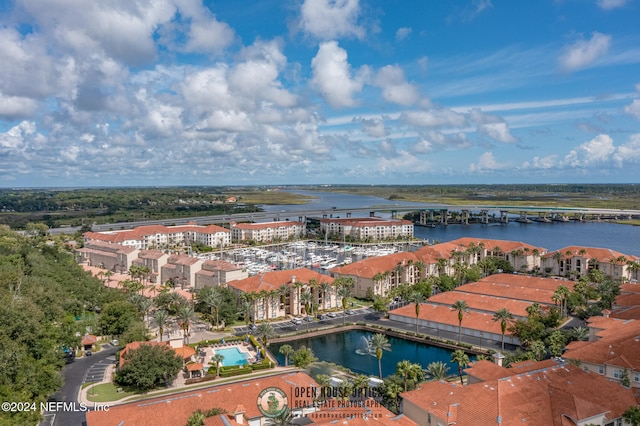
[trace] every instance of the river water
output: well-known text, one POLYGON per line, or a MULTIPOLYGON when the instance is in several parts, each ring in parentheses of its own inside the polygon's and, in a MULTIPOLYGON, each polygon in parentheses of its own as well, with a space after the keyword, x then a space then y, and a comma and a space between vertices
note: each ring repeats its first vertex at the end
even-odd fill
MULTIPOLYGON (((545 223, 537 222, 525 224, 512 221, 508 224, 483 224, 438 226, 434 228, 416 226, 414 233, 417 238, 433 241, 444 242, 463 237, 519 241, 545 248, 549 251, 557 250, 572 245, 592 247, 610 248, 626 255, 640 256, 640 226, 623 225, 603 222, 580 222, 572 221, 564 223, 558 222, 545 223)), ((295 190, 288 192, 316 197, 303 205, 292 205, 262 206, 266 212, 275 212, 317 209, 370 207, 396 205, 415 205, 420 203, 387 200, 379 197, 344 194, 318 191, 305 191, 295 190)), ((425 203, 425 208, 430 206, 425 203)))

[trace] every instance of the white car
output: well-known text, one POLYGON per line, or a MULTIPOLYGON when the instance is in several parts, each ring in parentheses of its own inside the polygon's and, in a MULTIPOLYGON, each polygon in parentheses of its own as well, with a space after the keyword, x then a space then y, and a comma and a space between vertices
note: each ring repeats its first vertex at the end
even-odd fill
POLYGON ((332 318, 336 318, 336 316, 337 316, 335 312, 330 312, 326 314, 328 317, 332 318))
POLYGON ((302 324, 302 320, 298 318, 293 318, 291 321, 293 324, 298 325, 302 324))

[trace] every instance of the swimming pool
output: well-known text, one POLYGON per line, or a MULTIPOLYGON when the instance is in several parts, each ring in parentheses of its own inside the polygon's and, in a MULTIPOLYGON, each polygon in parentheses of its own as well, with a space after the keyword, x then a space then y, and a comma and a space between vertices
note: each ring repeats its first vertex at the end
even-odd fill
POLYGON ((247 356, 246 354, 242 352, 236 347, 221 349, 215 349, 215 353, 223 356, 224 358, 221 364, 225 366, 238 365, 243 365, 248 363, 247 356))

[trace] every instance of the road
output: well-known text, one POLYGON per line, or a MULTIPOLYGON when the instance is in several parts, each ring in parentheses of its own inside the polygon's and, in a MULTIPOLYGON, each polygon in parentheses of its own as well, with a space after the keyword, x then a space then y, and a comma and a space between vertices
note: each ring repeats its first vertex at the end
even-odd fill
POLYGON ((115 347, 110 347, 88 357, 80 358, 65 366, 62 372, 64 379, 64 384, 61 389, 52 396, 48 401, 55 402, 76 403, 74 408, 58 406, 56 412, 48 412, 44 413, 44 419, 39 426, 82 426, 86 425, 86 418, 85 413, 81 408, 77 401, 77 397, 82 384, 85 383, 101 381, 107 366, 115 361, 115 354, 119 348, 115 347))

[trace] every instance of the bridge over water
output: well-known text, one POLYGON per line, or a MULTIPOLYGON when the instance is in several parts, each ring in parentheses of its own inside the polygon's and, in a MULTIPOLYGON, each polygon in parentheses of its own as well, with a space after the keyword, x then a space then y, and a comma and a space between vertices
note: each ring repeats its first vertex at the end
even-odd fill
MULTIPOLYGON (((389 204, 366 207, 348 208, 310 209, 290 210, 283 210, 279 212, 260 212, 164 219, 114 223, 101 225, 93 225, 93 230, 98 232, 102 231, 128 229, 148 225, 182 225, 192 222, 199 224, 227 224, 231 222, 258 222, 291 220, 304 221, 308 218, 342 218, 372 216, 382 213, 390 214, 394 219, 400 213, 415 211, 420 212, 419 224, 426 225, 438 223, 446 225, 449 221, 451 212, 456 212, 459 218, 458 222, 468 224, 471 218, 475 218, 478 222, 487 223, 495 218, 504 223, 508 222, 510 216, 517 215, 516 221, 526 222, 533 221, 606 220, 640 219, 640 210, 601 209, 587 208, 526 206, 492 205, 461 205, 389 204)), ((52 231, 73 232, 69 227, 52 231)))

